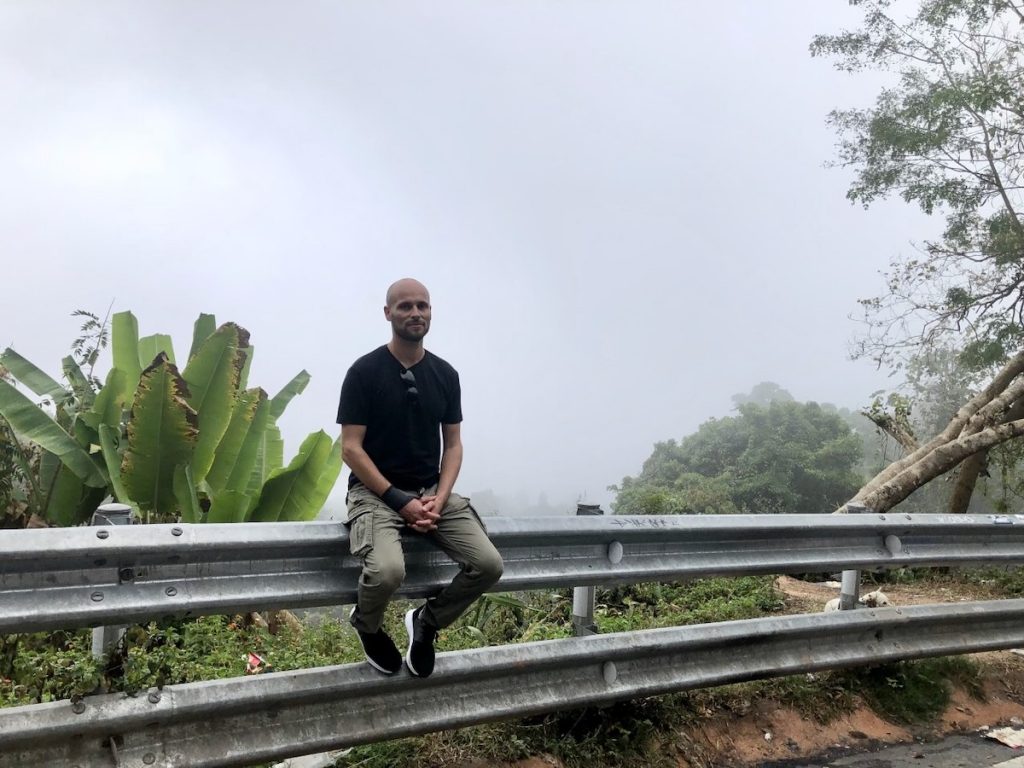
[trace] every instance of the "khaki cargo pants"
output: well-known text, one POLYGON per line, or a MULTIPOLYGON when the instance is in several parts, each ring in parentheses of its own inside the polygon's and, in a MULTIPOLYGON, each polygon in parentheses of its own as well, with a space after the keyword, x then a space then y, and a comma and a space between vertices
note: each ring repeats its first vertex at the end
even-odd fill
MULTIPOLYGON (((462 567, 454 580, 437 595, 427 600, 422 616, 426 623, 441 629, 455 621, 477 598, 498 581, 504 569, 501 556, 488 538, 480 519, 467 498, 452 492, 437 522, 437 530, 426 533, 417 533, 408 528, 403 518, 391 509, 376 495, 360 483, 349 489, 347 499, 351 554, 361 558, 363 566, 358 585, 358 604, 350 620, 355 629, 374 634, 380 628, 388 602, 405 578, 405 563, 401 540, 402 531, 428 538, 462 567)), ((416 495, 433 495, 437 487, 431 487, 416 495)))

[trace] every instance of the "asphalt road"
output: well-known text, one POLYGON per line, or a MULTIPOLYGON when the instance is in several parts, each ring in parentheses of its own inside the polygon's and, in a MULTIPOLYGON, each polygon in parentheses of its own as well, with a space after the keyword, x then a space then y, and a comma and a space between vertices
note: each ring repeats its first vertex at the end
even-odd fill
POLYGON ((980 734, 952 736, 938 741, 922 743, 918 742, 880 748, 876 751, 854 754, 848 749, 838 749, 816 758, 777 762, 766 764, 761 768, 1024 768, 1024 749, 1013 749, 980 734))

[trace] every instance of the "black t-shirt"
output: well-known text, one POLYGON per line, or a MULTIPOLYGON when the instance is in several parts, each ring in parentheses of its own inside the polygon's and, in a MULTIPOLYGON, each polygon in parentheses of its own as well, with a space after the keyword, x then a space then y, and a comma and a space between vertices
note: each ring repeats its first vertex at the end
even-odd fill
MULTIPOLYGON (((410 381, 405 368, 391 353, 385 345, 358 359, 347 372, 341 391, 337 420, 339 424, 366 425, 363 448, 386 479, 401 490, 415 491, 438 483, 441 451, 440 424, 459 424, 462 420, 460 383, 457 371, 448 363, 427 350, 422 360, 410 368, 415 381, 410 381)), ((359 480, 350 473, 349 488, 359 480)))

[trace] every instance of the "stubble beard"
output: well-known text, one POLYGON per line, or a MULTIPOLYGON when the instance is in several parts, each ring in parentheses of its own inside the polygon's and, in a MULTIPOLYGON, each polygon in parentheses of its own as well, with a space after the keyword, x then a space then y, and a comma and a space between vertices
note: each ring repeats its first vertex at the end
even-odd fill
POLYGON ((411 331, 400 325, 393 325, 393 329, 396 336, 406 341, 413 342, 417 342, 422 341, 429 329, 429 324, 424 321, 422 331, 411 331))

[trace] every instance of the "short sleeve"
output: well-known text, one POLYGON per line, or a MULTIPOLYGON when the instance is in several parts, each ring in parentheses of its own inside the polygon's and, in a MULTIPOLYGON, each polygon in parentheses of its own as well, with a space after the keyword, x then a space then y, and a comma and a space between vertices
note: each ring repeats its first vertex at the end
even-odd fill
POLYGON ((341 424, 368 425, 369 421, 369 405, 365 390, 362 384, 362 379, 358 371, 353 367, 347 372, 342 386, 336 423, 341 424))
POLYGON ((453 369, 451 369, 451 375, 450 392, 442 421, 445 424, 456 424, 463 422, 463 416, 461 406, 461 387, 458 373, 453 369))

